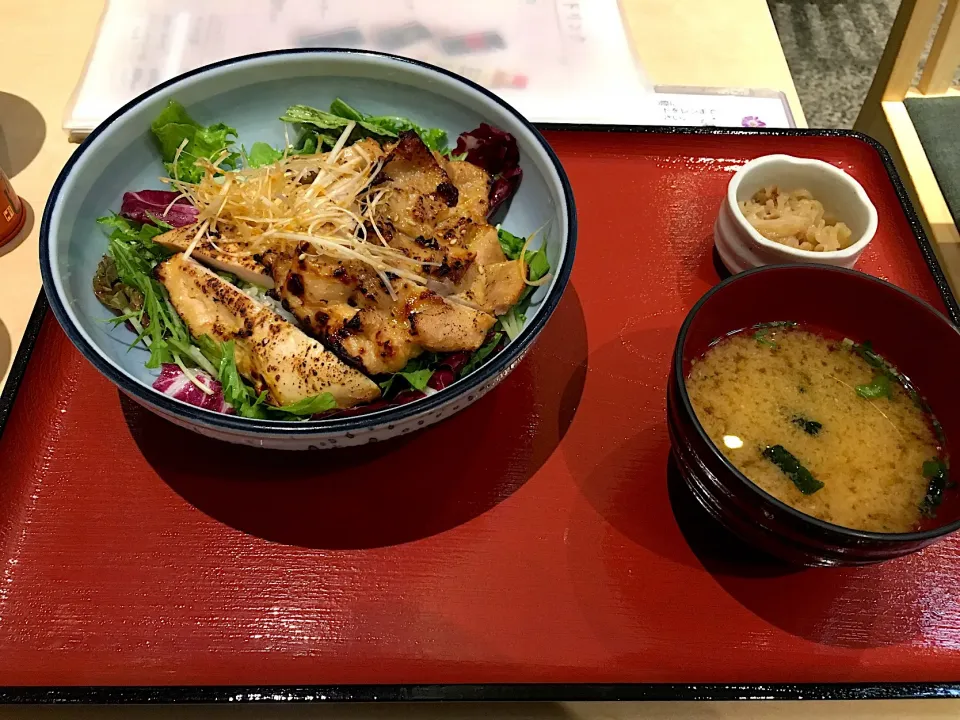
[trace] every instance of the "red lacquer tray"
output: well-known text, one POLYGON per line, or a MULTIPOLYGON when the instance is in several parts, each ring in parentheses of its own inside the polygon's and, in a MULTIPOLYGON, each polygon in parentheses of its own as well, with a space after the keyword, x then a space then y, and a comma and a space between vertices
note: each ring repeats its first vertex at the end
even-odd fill
POLYGON ((957 318, 957 309, 884 152, 866 138, 841 132, 783 131, 570 130, 546 130, 572 181, 581 225, 573 282, 533 351, 501 386, 470 408, 429 430, 392 442, 349 450, 285 454, 221 444, 178 429, 127 400, 76 353, 42 302, 4 395, 0 469, 0 699, 149 700, 494 698, 859 697, 960 694, 960 538, 949 539, 917 555, 867 568, 800 570, 775 565, 728 537, 691 502, 671 468, 664 407, 669 355, 685 312, 721 275, 712 248, 712 225, 730 175, 749 158, 779 152, 826 159, 849 171, 863 184, 879 210, 880 228, 859 268, 894 282, 957 318))

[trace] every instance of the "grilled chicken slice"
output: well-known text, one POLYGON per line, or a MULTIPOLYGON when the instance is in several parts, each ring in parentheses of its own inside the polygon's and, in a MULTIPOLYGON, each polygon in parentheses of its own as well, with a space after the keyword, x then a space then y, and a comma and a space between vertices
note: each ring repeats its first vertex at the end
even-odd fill
POLYGON ((415 133, 405 133, 388 155, 376 182, 387 191, 375 214, 378 230, 390 246, 419 261, 437 264, 424 266, 424 272, 455 284, 459 296, 489 313, 503 314, 518 301, 525 287, 522 263, 508 262, 497 239, 497 230, 486 222, 489 203, 490 176, 484 169, 467 162, 448 160, 430 151, 415 133))
POLYGON ((466 239, 468 246, 475 255, 476 263, 484 265, 500 263, 507 261, 499 241, 496 228, 488 224, 474 226, 473 230, 466 239))
POLYGON ((413 238, 422 237, 448 241, 447 245, 457 245, 451 240, 458 240, 468 224, 487 225, 486 217, 489 210, 490 175, 484 169, 467 162, 449 160, 431 151, 414 132, 402 133, 398 142, 389 153, 374 185, 381 186, 389 191, 378 208, 380 217, 391 224, 398 231, 413 238))
POLYGON ((411 237, 433 237, 437 223, 451 216, 451 209, 458 205, 459 191, 429 149, 414 132, 404 132, 388 155, 379 174, 374 180, 374 185, 389 190, 378 208, 383 218, 390 221, 397 230, 411 237))
POLYGON ((262 258, 273 274, 277 290, 286 308, 297 317, 302 326, 342 356, 352 359, 370 374, 396 372, 424 351, 477 350, 496 320, 492 315, 446 301, 431 291, 404 280, 392 280, 397 300, 392 299, 376 272, 360 261, 340 261, 323 256, 306 256, 269 252, 262 258))
POLYGON ((518 261, 508 261, 499 242, 496 229, 488 224, 481 225, 475 224, 463 241, 474 255, 474 261, 456 285, 457 296, 489 313, 500 315, 506 312, 517 303, 526 286, 525 281, 525 266, 518 261))
POLYGON ((234 340, 237 368, 242 375, 253 383, 258 394, 266 390, 270 404, 284 405, 327 392, 332 394, 341 408, 376 399, 380 394, 377 384, 343 362, 319 343, 203 266, 179 253, 157 266, 156 274, 167 290, 174 307, 194 336, 209 335, 221 341, 234 340))
MULTIPOLYGON (((264 287, 272 288, 273 284, 272 278, 264 266, 249 256, 235 256, 226 253, 235 252, 239 247, 225 239, 217 241, 219 249, 205 238, 197 243, 191 255, 204 264, 221 271, 232 273, 242 280, 264 287)), ((155 237, 154 241, 168 249, 179 252, 185 251, 193 240, 199 228, 199 223, 171 230, 155 237)))
POLYGON ((408 321, 415 334, 416 339, 424 349, 435 352, 474 351, 482 345, 489 331, 497 321, 492 315, 461 305, 447 301, 434 293, 417 288, 408 283, 404 283, 417 291, 417 300, 409 306, 411 310, 408 316, 408 321))
POLYGON ((482 265, 476 263, 457 289, 461 289, 457 296, 495 315, 502 315, 511 309, 519 300, 526 287, 525 278, 526 267, 518 260, 482 265))
POLYGON ((427 272, 455 283, 460 281, 474 259, 474 255, 464 244, 463 237, 472 221, 458 212, 459 191, 434 155, 414 132, 405 132, 387 156, 384 165, 374 182, 374 189, 383 189, 385 193, 375 210, 374 219, 380 232, 390 245, 419 260, 436 264, 424 268, 427 272))
POLYGON ((492 181, 490 175, 483 169, 469 162, 449 160, 443 157, 438 158, 451 181, 458 189, 459 199, 454 213, 461 217, 467 217, 479 224, 486 224, 486 220, 489 209, 489 194, 492 181))

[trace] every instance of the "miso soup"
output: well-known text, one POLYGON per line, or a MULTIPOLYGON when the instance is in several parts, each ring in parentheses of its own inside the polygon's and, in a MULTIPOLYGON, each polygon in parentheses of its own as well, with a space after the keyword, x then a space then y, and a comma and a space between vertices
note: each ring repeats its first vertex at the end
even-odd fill
POLYGON ((685 384, 696 415, 712 441, 747 478, 784 503, 816 518, 850 528, 880 532, 909 532, 917 529, 923 514, 932 514, 947 483, 947 460, 939 426, 914 388, 866 343, 832 340, 789 323, 772 323, 741 331, 716 342, 692 367, 685 384))

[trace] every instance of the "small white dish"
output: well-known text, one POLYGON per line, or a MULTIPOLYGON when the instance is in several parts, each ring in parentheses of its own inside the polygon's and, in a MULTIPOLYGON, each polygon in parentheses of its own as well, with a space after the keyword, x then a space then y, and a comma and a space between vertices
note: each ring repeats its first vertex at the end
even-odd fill
POLYGON ((759 157, 750 161, 737 171, 730 182, 714 228, 714 241, 722 262, 730 272, 735 274, 751 268, 767 265, 806 262, 849 268, 853 268, 862 252, 874 237, 878 223, 877 211, 861 185, 843 170, 823 161, 780 154, 759 157), (746 220, 739 207, 739 202, 746 200, 759 190, 772 184, 787 192, 804 187, 823 204, 826 211, 851 228, 854 243, 845 250, 817 252, 793 248, 765 238, 746 220))

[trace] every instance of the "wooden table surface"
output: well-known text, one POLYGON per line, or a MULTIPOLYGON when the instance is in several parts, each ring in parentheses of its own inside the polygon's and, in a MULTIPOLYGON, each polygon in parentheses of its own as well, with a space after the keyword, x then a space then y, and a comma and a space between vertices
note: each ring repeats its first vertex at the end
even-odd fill
MULTIPOLYGON (((0 159, 28 208, 27 228, 15 242, 0 249, 0 388, 19 343, 40 286, 38 260, 39 216, 56 175, 76 146, 69 144, 61 128, 64 111, 81 72, 103 5, 103 0, 0 0, 4 72, 0 78, 0 159)), ((803 114, 765 1, 760 0, 621 0, 621 7, 639 59, 653 84, 766 88, 785 91, 799 125, 804 126, 803 114)), ((960 718, 960 700, 812 703, 615 703, 504 705, 385 706, 375 707, 178 708, 175 717, 220 718, 281 718, 322 717, 343 719, 401 717, 434 718, 740 718, 744 720, 774 718, 960 718)), ((173 718, 173 711, 163 708, 35 708, 0 709, 0 719, 43 717, 91 718, 96 717, 173 718)))

